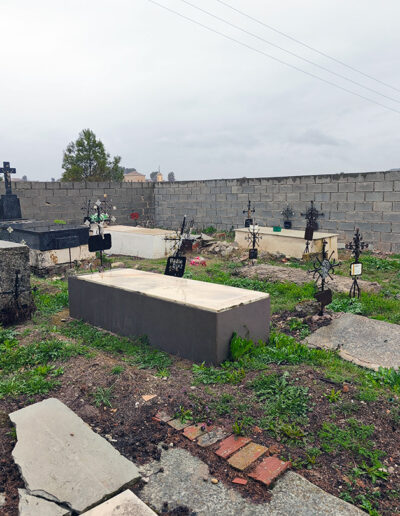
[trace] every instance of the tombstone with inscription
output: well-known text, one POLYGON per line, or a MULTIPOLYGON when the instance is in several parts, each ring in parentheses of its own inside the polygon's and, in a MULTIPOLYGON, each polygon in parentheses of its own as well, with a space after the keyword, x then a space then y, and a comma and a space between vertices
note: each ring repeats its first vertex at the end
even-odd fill
POLYGON ((20 202, 16 194, 12 194, 11 178, 10 174, 16 174, 16 168, 11 168, 9 162, 3 162, 3 166, 0 170, 0 174, 4 174, 5 188, 5 195, 1 195, 0 202, 0 220, 13 220, 22 218, 20 202))

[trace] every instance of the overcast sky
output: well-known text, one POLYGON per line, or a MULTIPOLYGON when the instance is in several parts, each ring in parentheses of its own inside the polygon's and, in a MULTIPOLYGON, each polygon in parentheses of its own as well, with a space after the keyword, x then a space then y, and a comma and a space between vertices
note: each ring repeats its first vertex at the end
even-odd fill
MULTIPOLYGON (((400 115, 326 84, 193 24, 144 0, 0 0, 0 161, 11 161, 19 177, 26 174, 30 180, 48 180, 60 177, 63 149, 85 128, 91 128, 103 142, 111 155, 121 155, 123 166, 132 167, 147 175, 159 166, 165 174, 173 170, 178 180, 266 176, 383 170, 400 167, 400 115)), ((400 4, 398 0, 337 0, 329 2, 318 0, 224 0, 234 7, 400 90, 400 4)), ((178 0, 156 0, 164 5, 260 50, 399 111, 400 92, 368 79, 337 64, 232 11, 215 0, 188 0, 196 5, 273 43, 303 56, 399 101, 395 102, 320 70, 202 13, 178 0)))

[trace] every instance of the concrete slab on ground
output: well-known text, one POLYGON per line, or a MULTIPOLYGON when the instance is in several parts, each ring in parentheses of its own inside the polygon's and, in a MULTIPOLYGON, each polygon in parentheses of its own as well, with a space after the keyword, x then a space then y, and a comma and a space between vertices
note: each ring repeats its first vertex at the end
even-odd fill
POLYGON ((61 507, 55 503, 31 495, 24 489, 18 489, 19 497, 19 516, 70 516, 71 512, 68 510, 61 507))
POLYGON ((275 484, 271 491, 273 496, 270 503, 254 504, 248 499, 243 498, 235 488, 226 487, 221 481, 215 485, 210 482, 211 476, 207 465, 198 458, 193 456, 186 450, 174 448, 167 451, 163 450, 160 461, 155 461, 146 465, 141 468, 141 473, 149 477, 149 482, 140 493, 141 500, 152 506, 158 512, 162 512, 164 502, 168 503, 169 511, 179 506, 186 506, 198 516, 208 516, 213 513, 222 516, 294 516, 365 516, 364 512, 342 500, 328 494, 299 475, 292 472, 286 472, 275 484), (164 472, 159 472, 162 467, 164 472))
POLYGON ((400 369, 400 325, 392 324, 357 315, 346 313, 333 320, 331 324, 320 328, 305 339, 307 344, 313 347, 338 350, 341 357, 364 367, 376 370, 380 367, 400 369))
POLYGON ((129 490, 125 490, 125 491, 96 507, 84 513, 82 516, 156 516, 155 512, 151 510, 148 506, 129 490))
POLYGON ((13 457, 20 470, 27 489, 30 493, 62 504, 78 512, 86 510, 140 478, 138 470, 134 464, 124 457, 107 441, 91 430, 89 426, 63 403, 53 397, 26 407, 10 414, 11 421, 16 425, 17 443, 13 451, 13 457))

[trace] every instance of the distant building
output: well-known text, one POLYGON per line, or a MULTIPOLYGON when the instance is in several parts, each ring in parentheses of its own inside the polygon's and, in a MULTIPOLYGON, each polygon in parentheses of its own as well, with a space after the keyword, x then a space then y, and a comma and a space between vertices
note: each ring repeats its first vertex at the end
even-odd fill
POLYGON ((129 169, 125 168, 124 177, 124 182, 144 182, 146 181, 146 177, 145 175, 140 173, 135 169, 129 169))
POLYGON ((162 173, 160 171, 157 173, 157 177, 156 182, 162 182, 164 181, 162 173))

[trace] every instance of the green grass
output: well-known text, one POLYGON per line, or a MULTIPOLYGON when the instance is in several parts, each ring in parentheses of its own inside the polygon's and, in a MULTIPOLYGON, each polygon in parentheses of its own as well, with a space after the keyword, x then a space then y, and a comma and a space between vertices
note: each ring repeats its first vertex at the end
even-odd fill
POLYGON ((112 387, 107 388, 99 387, 92 393, 96 407, 104 406, 106 407, 110 407, 111 409, 112 405, 111 400, 113 396, 112 391, 112 387))
POLYGON ((319 433, 319 437, 321 441, 321 448, 327 453, 332 454, 336 454, 343 450, 351 451, 356 461, 361 463, 354 467, 352 471, 355 476, 368 475, 374 484, 377 479, 387 479, 387 472, 380 459, 386 455, 383 451, 375 448, 375 443, 370 440, 374 432, 374 425, 364 425, 351 417, 342 428, 333 423, 328 422, 324 422, 319 433))
POLYGON ((79 344, 61 341, 54 338, 37 342, 32 342, 24 346, 17 340, 16 335, 13 331, 0 329, 0 399, 9 396, 45 394, 59 385, 57 377, 63 374, 63 369, 54 365, 55 361, 65 361, 76 355, 88 355, 88 348, 79 344))
POLYGON ((169 368, 172 362, 170 356, 166 353, 151 347, 147 344, 147 337, 131 338, 119 337, 97 329, 85 323, 78 321, 73 321, 58 330, 65 336, 75 339, 89 347, 98 349, 118 355, 122 355, 123 359, 128 363, 142 369, 148 369, 165 370, 169 368))
POLYGON ((195 364, 192 367, 193 377, 193 381, 194 385, 199 384, 209 385, 214 384, 238 384, 242 381, 245 376, 245 370, 240 368, 236 369, 229 369, 223 368, 207 367, 204 363, 199 365, 195 364))
POLYGON ((258 400, 262 405, 265 411, 265 415, 260 424, 262 428, 265 428, 274 433, 281 433, 282 427, 287 435, 288 429, 287 424, 291 425, 292 432, 295 432, 294 424, 305 424, 308 419, 307 415, 310 409, 308 390, 307 388, 295 385, 289 378, 289 374, 286 370, 284 373, 261 374, 248 385, 254 392, 258 400))
POLYGON ((33 295, 35 304, 39 315, 52 315, 60 311, 68 306, 68 286, 66 282, 59 280, 55 280, 57 281, 45 282, 54 287, 59 291, 52 293, 42 291, 40 287, 33 289, 33 295))

